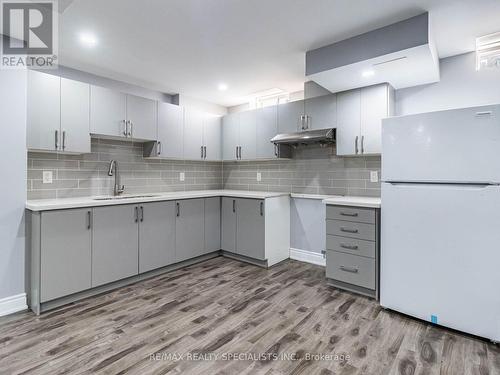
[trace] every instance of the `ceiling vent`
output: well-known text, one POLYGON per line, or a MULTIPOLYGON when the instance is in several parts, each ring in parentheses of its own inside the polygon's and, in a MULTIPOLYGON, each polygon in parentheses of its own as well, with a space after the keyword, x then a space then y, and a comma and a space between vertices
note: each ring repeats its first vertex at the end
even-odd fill
POLYGON ((496 32, 498 33, 491 34, 477 38, 476 41, 476 68, 478 71, 482 69, 489 68, 500 68, 500 32, 496 32))

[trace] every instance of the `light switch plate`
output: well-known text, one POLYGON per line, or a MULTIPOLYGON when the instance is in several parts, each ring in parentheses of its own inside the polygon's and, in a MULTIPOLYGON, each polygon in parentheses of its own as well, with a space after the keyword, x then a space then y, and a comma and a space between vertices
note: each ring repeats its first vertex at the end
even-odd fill
POLYGON ((185 181, 185 174, 184 172, 180 172, 179 177, 180 181, 185 181))
POLYGON ((370 171, 370 182, 378 182, 379 180, 378 175, 378 171, 370 171))
POLYGON ((256 179, 259 183, 262 179, 262 177, 261 172, 257 172, 256 179))
POLYGON ((53 182, 53 172, 51 171, 43 171, 43 175, 42 173, 43 179, 43 184, 52 184, 53 182))

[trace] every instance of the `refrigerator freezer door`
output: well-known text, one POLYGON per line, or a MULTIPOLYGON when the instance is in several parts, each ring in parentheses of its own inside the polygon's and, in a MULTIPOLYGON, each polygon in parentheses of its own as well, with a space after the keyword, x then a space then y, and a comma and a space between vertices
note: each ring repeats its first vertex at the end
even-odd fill
POLYGON ((380 301, 382 306, 428 321, 500 342, 500 294, 498 290, 500 283, 500 186, 464 186, 450 185, 396 184, 382 183, 381 238, 380 301))
POLYGON ((500 105, 495 105, 427 113, 384 119, 382 127, 382 181, 389 181, 462 182, 486 182, 493 183, 500 182, 500 105))

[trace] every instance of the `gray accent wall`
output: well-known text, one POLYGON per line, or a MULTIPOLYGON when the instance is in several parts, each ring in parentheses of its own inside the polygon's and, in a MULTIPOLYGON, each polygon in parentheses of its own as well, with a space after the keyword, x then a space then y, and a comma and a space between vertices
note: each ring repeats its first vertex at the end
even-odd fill
POLYGON ((91 153, 80 155, 67 155, 61 154, 28 152, 28 164, 27 189, 28 199, 62 198, 70 197, 113 194, 114 177, 108 177, 107 172, 109 163, 112 159, 117 160, 121 176, 121 183, 125 185, 125 194, 194 190, 217 189, 222 188, 222 163, 218 162, 188 161, 178 160, 149 160, 143 158, 143 147, 142 143, 92 138, 91 145, 91 153), (53 184, 43 184, 42 175, 44 170, 53 172, 53 184), (180 172, 185 172, 185 181, 180 181, 179 176, 180 172))

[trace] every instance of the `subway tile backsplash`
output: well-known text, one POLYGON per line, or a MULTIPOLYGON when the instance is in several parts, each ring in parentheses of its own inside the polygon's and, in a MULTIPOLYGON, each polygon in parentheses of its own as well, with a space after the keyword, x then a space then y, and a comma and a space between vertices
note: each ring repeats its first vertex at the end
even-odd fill
POLYGON ((222 188, 243 190, 280 191, 310 194, 380 196, 380 182, 370 183, 370 171, 378 171, 380 176, 380 156, 354 157, 336 157, 334 147, 309 146, 297 148, 291 160, 216 162, 161 160, 149 160, 143 158, 142 143, 92 138, 91 154, 74 155, 28 152, 28 164, 27 187, 28 199, 59 198, 69 197, 113 194, 114 177, 106 175, 110 159, 118 160, 122 182, 125 186, 125 192, 130 194, 193 190, 218 189, 222 188), (43 171, 53 171, 53 184, 44 184, 42 178, 43 171), (185 172, 185 181, 180 181, 179 176, 180 172, 185 172), (257 172, 261 173, 262 181, 256 181, 257 172))

